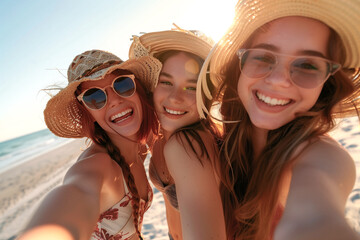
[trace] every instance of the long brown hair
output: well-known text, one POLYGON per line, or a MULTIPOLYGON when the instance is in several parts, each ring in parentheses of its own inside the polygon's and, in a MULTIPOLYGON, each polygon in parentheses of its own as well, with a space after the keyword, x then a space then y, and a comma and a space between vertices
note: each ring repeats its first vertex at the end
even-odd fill
MULTIPOLYGON (((171 135, 176 137, 183 145, 187 144, 190 148, 196 155, 202 165, 202 159, 205 155, 207 159, 210 159, 206 148, 198 132, 205 129, 209 127, 206 121, 199 118, 198 122, 179 128, 171 135), (193 139, 200 147, 200 152, 197 152, 192 142, 193 139)), ((164 51, 153 55, 163 64, 171 57, 183 53, 189 57, 193 59, 201 66, 203 65, 204 61, 201 57, 189 52, 182 51, 176 50, 170 50, 164 51)))
MULTIPOLYGON (((106 133, 97 122, 94 123, 85 106, 77 101, 79 109, 84 113, 81 120, 85 129, 87 129, 88 134, 87 135, 92 141, 104 147, 107 151, 109 155, 121 168, 125 179, 127 179, 127 185, 132 196, 133 217, 136 231, 140 239, 143 239, 139 230, 139 218, 142 218, 139 211, 140 203, 140 198, 135 183, 134 177, 131 172, 128 164, 127 164, 118 147, 114 144, 106 133)), ((142 107, 142 113, 143 119, 138 134, 137 132, 138 141, 143 144, 150 143, 150 144, 157 139, 159 129, 159 125, 152 102, 152 94, 146 93, 144 88, 140 82, 135 77, 136 86, 136 90, 139 96, 142 107), (151 138, 151 142, 146 141, 151 138)), ((130 72, 123 70, 116 70, 112 72, 119 75, 123 74, 131 74, 130 72)), ((82 92, 79 85, 77 93, 82 92)))
MULTIPOLYGON (((220 99, 222 103, 220 111, 225 120, 241 120, 237 123, 224 123, 224 142, 220 151, 221 167, 221 184, 220 189, 223 203, 228 239, 250 239, 261 240, 271 238, 272 225, 277 209, 280 182, 284 172, 294 161, 293 152, 300 144, 330 131, 335 125, 332 112, 336 104, 351 94, 354 90, 353 84, 349 77, 342 71, 338 71, 334 76, 330 76, 324 85, 321 93, 315 105, 307 112, 300 115, 294 120, 275 130, 269 131, 266 145, 259 156, 255 159, 252 139, 253 127, 248 115, 236 92, 237 84, 240 74, 238 58, 234 55, 229 64, 225 66, 221 74, 224 80, 218 91, 216 100, 220 99)), ((332 29, 328 45, 328 53, 331 59, 343 63, 345 56, 343 56, 344 48, 339 36, 332 29)), ((249 48, 253 35, 240 48, 249 48)))

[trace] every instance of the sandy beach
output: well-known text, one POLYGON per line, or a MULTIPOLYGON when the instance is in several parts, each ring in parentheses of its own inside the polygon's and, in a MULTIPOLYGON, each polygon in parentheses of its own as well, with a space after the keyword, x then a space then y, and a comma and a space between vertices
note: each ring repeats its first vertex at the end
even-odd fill
MULTIPOLYGON (((78 139, 64 145, 47 153, 38 156, 22 164, 8 170, 0 173, 0 234, 0 240, 14 240, 24 227, 26 223, 36 209, 38 205, 46 194, 52 189, 61 184, 64 176, 69 167, 74 163, 79 155, 86 147, 85 139, 78 139)), ((144 219, 142 232, 143 232, 145 239, 155 239, 163 240, 168 239, 166 218, 164 205, 164 201, 160 192, 154 189, 154 195, 153 204, 146 214, 144 219)), ((147 171, 149 159, 148 157, 144 163, 147 171)))
MULTIPOLYGON (((74 163, 81 152, 86 148, 85 139, 75 140, 49 152, 38 156, 33 159, 4 172, 0 173, 0 240, 13 240, 24 227, 29 218, 45 195, 52 189, 61 184, 64 176, 68 168, 74 163)), ((352 157, 354 158, 357 170, 357 179, 353 190, 348 199, 345 212, 346 217, 353 228, 360 234, 360 128, 357 118, 353 118, 342 121, 340 125, 331 135, 348 150, 352 157)), ((164 201, 160 192, 153 188, 154 192, 154 199, 151 207, 145 215, 142 232, 143 232, 145 239, 155 239, 163 240, 168 239, 166 218, 164 205, 164 201)), ((149 157, 145 162, 146 171, 148 169, 149 157)))
POLYGON ((4 172, 0 173, 0 190, 1 194, 0 199, 0 240, 13 239, 21 230, 25 226, 26 222, 34 211, 41 200, 50 190, 62 183, 63 177, 68 169, 76 160, 79 155, 86 147, 84 139, 73 141, 24 163, 8 170, 4 172))

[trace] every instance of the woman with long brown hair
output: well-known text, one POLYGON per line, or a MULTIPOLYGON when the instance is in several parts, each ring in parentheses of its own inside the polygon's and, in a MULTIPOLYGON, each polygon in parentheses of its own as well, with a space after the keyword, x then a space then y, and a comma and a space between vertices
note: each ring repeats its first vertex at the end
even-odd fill
POLYGON ((160 122, 162 136, 155 142, 149 167, 150 178, 157 189, 163 193, 165 202, 169 236, 170 240, 194 239, 219 240, 226 239, 225 232, 225 225, 219 189, 219 179, 215 170, 218 165, 218 148, 216 140, 211 132, 207 127, 205 121, 200 119, 196 106, 196 89, 199 72, 204 60, 212 47, 207 37, 196 31, 188 31, 179 29, 173 30, 147 33, 135 38, 130 50, 130 57, 136 57, 144 55, 152 55, 161 61, 163 66, 153 95, 155 110, 160 122))
MULTIPOLYGON (((203 67, 203 74, 210 63, 211 83, 218 86, 215 94, 208 90, 206 78, 202 78, 201 86, 198 90, 198 99, 205 101, 221 102, 219 119, 224 122, 224 141, 220 152, 221 168, 221 191, 226 222, 228 239, 359 239, 359 235, 349 226, 344 216, 345 203, 353 187, 355 179, 355 166, 352 158, 336 141, 326 134, 337 125, 334 119, 356 115, 360 103, 359 92, 360 80, 359 76, 360 58, 360 1, 296 0, 243 0, 238 2, 234 22, 227 33, 213 50, 203 67)), ((205 105, 199 104, 198 109, 209 112, 205 105)))
POLYGON ((141 225, 144 213, 150 206, 152 199, 152 190, 148 182, 143 163, 145 156, 143 148, 152 134, 156 137, 159 126, 152 104, 152 91, 156 85, 161 67, 161 63, 157 59, 150 57, 129 60, 124 62, 119 58, 111 53, 99 50, 90 50, 76 56, 70 65, 68 71, 68 86, 63 89, 49 100, 44 113, 45 121, 49 129, 57 136, 71 138, 79 138, 86 137, 91 139, 91 144, 79 157, 77 161, 66 173, 63 184, 52 191, 47 195, 32 218, 20 239, 24 240, 37 239, 73 239, 107 239, 130 240, 142 239, 141 232, 141 225))

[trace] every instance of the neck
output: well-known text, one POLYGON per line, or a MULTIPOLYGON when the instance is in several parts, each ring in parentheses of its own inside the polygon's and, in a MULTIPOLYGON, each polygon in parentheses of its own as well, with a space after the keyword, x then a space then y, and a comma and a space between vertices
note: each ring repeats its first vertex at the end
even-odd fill
POLYGON ((173 133, 174 132, 166 131, 163 129, 162 128, 162 133, 164 137, 165 140, 167 141, 173 133))
POLYGON ((258 128, 254 126, 253 125, 253 129, 254 129, 252 138, 254 150, 255 157, 257 158, 262 150, 263 150, 266 144, 267 140, 268 132, 270 131, 263 129, 258 128))
POLYGON ((133 137, 130 138, 124 137, 118 134, 110 134, 109 137, 114 145, 119 149, 121 154, 125 159, 125 161, 129 164, 133 163, 134 162, 138 160, 140 148, 139 149, 140 144, 139 141, 133 140, 137 138, 133 137))

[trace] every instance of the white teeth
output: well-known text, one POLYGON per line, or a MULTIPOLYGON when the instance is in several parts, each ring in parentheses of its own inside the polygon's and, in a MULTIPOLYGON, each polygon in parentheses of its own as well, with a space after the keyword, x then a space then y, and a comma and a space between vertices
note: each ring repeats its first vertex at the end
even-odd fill
POLYGON ((165 111, 168 113, 176 115, 182 115, 186 113, 186 112, 177 111, 169 109, 168 109, 164 107, 165 111))
POLYGON ((258 92, 256 92, 256 96, 262 101, 272 106, 280 105, 282 106, 287 104, 291 101, 289 100, 288 100, 272 98, 268 96, 266 96, 258 92))
POLYGON ((114 119, 119 118, 133 111, 131 110, 133 109, 128 109, 124 111, 115 115, 110 118, 111 121, 116 120, 114 119))

